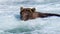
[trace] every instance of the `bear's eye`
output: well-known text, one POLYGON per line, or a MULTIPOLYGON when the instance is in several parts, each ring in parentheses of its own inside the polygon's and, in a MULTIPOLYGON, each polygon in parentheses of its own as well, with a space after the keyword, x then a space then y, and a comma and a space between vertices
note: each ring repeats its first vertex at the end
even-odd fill
POLYGON ((31 10, 27 10, 25 11, 29 11, 31 10))

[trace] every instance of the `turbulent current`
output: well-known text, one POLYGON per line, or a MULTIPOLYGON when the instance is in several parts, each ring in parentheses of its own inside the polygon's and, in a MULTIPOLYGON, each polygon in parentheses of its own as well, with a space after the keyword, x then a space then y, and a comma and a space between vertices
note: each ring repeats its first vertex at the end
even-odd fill
POLYGON ((20 7, 31 7, 29 8, 35 7, 36 9, 36 11, 45 13, 49 13, 60 14, 60 0, 0 0, 0 34, 60 34, 60 17, 54 16, 49 17, 45 18, 38 18, 26 21, 20 20, 20 16, 19 11, 20 13, 20 7))

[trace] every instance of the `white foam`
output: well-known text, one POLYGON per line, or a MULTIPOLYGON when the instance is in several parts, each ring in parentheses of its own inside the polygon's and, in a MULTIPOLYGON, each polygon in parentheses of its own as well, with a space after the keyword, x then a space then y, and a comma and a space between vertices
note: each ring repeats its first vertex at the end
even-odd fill
MULTIPOLYGON (((27 5, 25 4, 26 5, 20 4, 20 6, 17 5, 14 5, 12 4, 12 5, 6 5, 6 4, 5 5, 0 5, 0 34, 60 34, 60 17, 56 17, 57 16, 47 17, 47 18, 36 18, 36 19, 28 20, 28 21, 22 21, 22 20, 19 20, 19 12, 20 12, 20 8, 21 6, 24 6, 24 7, 34 7, 37 8, 37 10, 38 12, 45 12, 45 13, 56 13, 56 14, 60 14, 60 4, 59 3, 55 3, 55 4, 52 3, 51 4, 49 3, 49 4, 42 4, 42 5, 29 5, 28 4, 27 5), (15 32, 15 33, 12 33, 15 32)), ((33 2, 35 1, 35 2, 47 2, 48 1, 48 2, 51 2, 52 1, 54 2, 54 1, 58 1, 58 0, 46 0, 46 1, 45 0, 33 0, 33 2)), ((10 3, 8 3, 9 4, 11 3, 11 1, 12 1, 12 3, 14 2, 22 2, 25 1, 25 0, 9 0, 10 1, 10 3)), ((4 0, 0 0, 0 3, 4 3, 4 2, 7 2, 8 0, 6 0, 4 1, 4 0)), ((31 0, 29 0, 31 2, 31 0)), ((26 0, 27 1, 27 0, 26 0)))

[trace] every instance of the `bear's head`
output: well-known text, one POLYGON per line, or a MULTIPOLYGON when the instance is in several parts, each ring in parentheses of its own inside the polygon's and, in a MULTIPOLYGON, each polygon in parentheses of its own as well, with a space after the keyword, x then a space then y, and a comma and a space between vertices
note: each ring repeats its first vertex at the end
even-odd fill
POLYGON ((23 20, 28 20, 31 16, 34 11, 35 13, 35 8, 25 8, 21 7, 20 9, 20 13, 21 17, 19 17, 23 20))

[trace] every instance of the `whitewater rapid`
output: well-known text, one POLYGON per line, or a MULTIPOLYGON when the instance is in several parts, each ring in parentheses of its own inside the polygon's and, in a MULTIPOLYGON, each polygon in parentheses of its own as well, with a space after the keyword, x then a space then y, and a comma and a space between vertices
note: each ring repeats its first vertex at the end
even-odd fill
POLYGON ((19 11, 20 13, 20 9, 21 5, 23 7, 31 7, 29 8, 35 7, 37 12, 49 13, 60 14, 60 0, 7 0, 3 1, 5 0, 0 0, 0 34, 60 34, 60 17, 54 16, 49 17, 45 18, 38 18, 26 21, 20 20, 20 15, 19 11))

